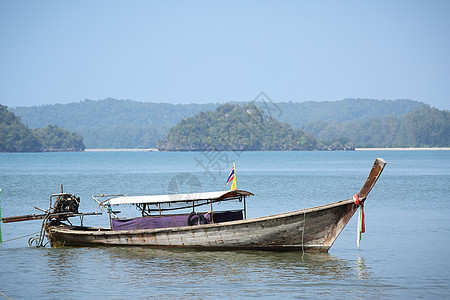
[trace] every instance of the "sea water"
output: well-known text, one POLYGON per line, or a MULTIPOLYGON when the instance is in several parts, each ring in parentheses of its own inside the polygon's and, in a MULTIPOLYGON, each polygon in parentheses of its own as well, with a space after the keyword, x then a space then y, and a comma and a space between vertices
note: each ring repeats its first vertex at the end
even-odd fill
MULTIPOLYGON (((232 162, 236 162, 237 186, 256 194, 247 200, 247 217, 251 218, 305 208, 351 198, 362 186, 376 157, 383 157, 387 162, 386 168, 365 203, 366 229, 359 250, 356 246, 356 216, 351 220, 328 253, 277 252, 263 251, 200 251, 152 249, 144 247, 95 247, 29 248, 26 243, 30 235, 39 231, 42 220, 2 224, 3 244, 0 248, 0 297, 6 296, 12 299, 78 299, 82 298, 135 299, 167 297, 176 298, 392 298, 450 298, 450 292, 450 151, 354 151, 350 152, 201 152, 181 153, 135 152, 33 153, 0 154, 1 211, 3 217, 39 213, 33 206, 48 209, 50 194, 60 192, 61 183, 65 191, 81 197, 80 212, 91 212, 99 210, 91 195, 106 194, 142 195, 224 190, 232 162)), ((108 226, 107 215, 84 217, 84 225, 108 226)), ((123 207, 122 214, 132 214, 132 208, 123 207)))

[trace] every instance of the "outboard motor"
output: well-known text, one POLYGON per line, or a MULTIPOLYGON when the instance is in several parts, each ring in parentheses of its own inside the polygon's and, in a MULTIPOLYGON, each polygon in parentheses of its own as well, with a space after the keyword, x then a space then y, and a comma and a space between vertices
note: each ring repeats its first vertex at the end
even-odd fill
POLYGON ((59 196, 58 196, 56 201, 54 205, 54 208, 53 213, 73 213, 78 214, 78 210, 80 199, 80 197, 76 197, 75 195, 69 194, 63 194, 59 196))

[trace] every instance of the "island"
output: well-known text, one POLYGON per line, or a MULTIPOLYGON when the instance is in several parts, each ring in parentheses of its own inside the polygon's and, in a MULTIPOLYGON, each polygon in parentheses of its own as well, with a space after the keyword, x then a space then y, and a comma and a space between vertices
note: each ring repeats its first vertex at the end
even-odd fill
POLYGON ((7 106, 0 105, 0 152, 39 152, 74 151, 85 151, 85 146, 83 143, 83 139, 80 135, 65 129, 61 128, 56 125, 49 125, 44 128, 31 129, 21 121, 19 117, 15 116, 12 112, 8 111, 7 106))
POLYGON ((159 151, 243 151, 289 151, 334 150, 354 150, 354 145, 350 143, 343 145, 336 141, 331 145, 325 145, 316 139, 312 134, 306 133, 300 129, 293 129, 288 123, 283 123, 272 117, 262 109, 253 104, 235 104, 227 103, 220 106, 214 111, 201 112, 192 117, 181 120, 176 126, 172 127, 166 138, 158 141, 157 146, 159 151))

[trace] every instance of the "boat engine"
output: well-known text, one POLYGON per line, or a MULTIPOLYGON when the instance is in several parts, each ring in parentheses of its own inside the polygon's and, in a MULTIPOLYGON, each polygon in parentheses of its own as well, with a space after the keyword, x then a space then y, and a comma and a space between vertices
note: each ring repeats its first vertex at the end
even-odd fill
POLYGON ((69 194, 63 194, 59 196, 58 196, 56 201, 54 205, 54 208, 53 213, 74 213, 78 214, 78 210, 80 199, 80 197, 76 197, 75 195, 69 194))

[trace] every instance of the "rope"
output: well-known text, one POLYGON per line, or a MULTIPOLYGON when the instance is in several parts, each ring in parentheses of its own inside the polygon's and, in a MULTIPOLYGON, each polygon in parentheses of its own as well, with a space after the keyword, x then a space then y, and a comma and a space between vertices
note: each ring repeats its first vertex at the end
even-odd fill
POLYGON ((8 240, 4 240, 3 243, 8 242, 22 238, 30 236, 36 234, 40 233, 40 231, 33 233, 22 236, 15 238, 13 238, 8 240))
POLYGON ((4 294, 5 293, 0 292, 0 294, 6 298, 6 299, 11 300, 9 297, 4 294))
MULTIPOLYGON (((36 242, 36 247, 45 247, 45 245, 43 245, 43 243, 45 236, 45 228, 49 218, 50 218, 50 210, 45 217, 42 223, 41 229, 39 234, 39 238, 36 242)), ((30 241, 29 244, 31 244, 30 241)))
POLYGON ((33 237, 29 238, 28 242, 28 246, 32 248, 33 243, 38 247, 44 247, 48 244, 48 240, 44 245, 44 239, 46 236, 45 228, 49 218, 51 214, 49 210, 43 220, 40 231, 26 235, 8 240, 2 242, 7 242, 15 240, 33 235, 38 234, 40 235, 37 237, 33 237))

